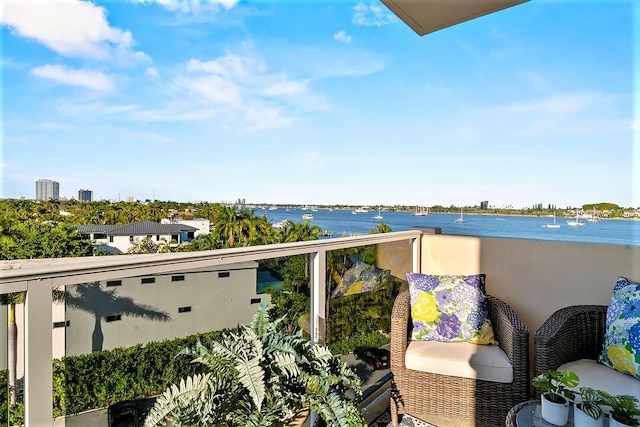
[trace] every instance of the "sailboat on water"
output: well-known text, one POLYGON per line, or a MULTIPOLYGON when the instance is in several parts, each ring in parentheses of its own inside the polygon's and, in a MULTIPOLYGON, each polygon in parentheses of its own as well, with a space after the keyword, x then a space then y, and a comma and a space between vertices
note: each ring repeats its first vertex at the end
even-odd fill
POLYGON ((416 206, 416 210, 414 214, 414 216, 424 216, 428 215, 429 211, 429 208, 421 207, 416 206))
POLYGON ((557 224, 556 221, 556 216, 554 211, 553 216, 553 223, 549 224, 542 225, 544 226, 542 227, 549 228, 555 229, 560 228, 560 224, 557 224))
POLYGON ((381 216, 380 209, 378 209, 378 214, 372 217, 375 219, 379 220, 383 219, 383 216, 381 216))
POLYGON ((584 226, 585 223, 579 221, 579 218, 577 210, 576 211, 576 215, 575 220, 571 220, 567 221, 567 225, 570 226, 575 227, 584 226))
POLYGON ((455 222, 456 223, 465 223, 465 221, 463 217, 463 210, 461 207, 460 214, 460 218, 456 219, 455 222))

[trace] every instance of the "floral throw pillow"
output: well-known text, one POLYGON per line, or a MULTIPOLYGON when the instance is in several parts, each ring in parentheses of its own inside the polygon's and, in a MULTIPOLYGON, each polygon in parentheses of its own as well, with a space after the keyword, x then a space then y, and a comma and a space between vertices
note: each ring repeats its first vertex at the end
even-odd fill
POLYGON ((468 342, 478 344, 497 344, 488 315, 485 288, 485 274, 448 276, 427 275, 415 273, 407 273, 411 303, 411 314, 413 322, 412 339, 451 342, 468 342))
POLYGON ((613 289, 612 295, 606 316, 606 328, 602 355, 599 357, 600 362, 616 370, 640 379, 640 283, 630 281, 623 277, 619 277, 613 289))

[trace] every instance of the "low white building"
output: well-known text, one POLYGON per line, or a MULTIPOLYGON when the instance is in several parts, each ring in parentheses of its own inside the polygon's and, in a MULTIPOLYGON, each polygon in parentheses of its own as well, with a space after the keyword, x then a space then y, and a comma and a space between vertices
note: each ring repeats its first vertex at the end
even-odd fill
POLYGON ((78 225, 78 233, 84 235, 98 245, 98 249, 102 249, 111 254, 126 253, 132 245, 136 239, 141 240, 148 237, 154 243, 158 244, 164 240, 167 242, 174 242, 178 245, 182 243, 191 241, 201 229, 192 226, 179 223, 162 224, 151 221, 139 221, 130 224, 122 225, 78 225))
POLYGON ((195 236, 210 234, 210 221, 205 218, 183 219, 169 218, 165 218, 161 220, 161 224, 180 224, 185 225, 196 228, 195 236))

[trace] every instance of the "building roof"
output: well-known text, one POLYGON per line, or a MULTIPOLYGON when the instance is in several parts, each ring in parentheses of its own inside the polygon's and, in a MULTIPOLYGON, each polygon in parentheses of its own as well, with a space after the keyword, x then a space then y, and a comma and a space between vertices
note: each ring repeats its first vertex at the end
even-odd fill
POLYGON ((115 236, 122 235, 130 236, 141 235, 161 235, 174 234, 184 232, 194 232, 199 230, 197 228, 182 224, 177 223, 169 224, 161 224, 151 221, 144 220, 124 225, 78 225, 78 232, 83 234, 90 233, 102 233, 115 236))

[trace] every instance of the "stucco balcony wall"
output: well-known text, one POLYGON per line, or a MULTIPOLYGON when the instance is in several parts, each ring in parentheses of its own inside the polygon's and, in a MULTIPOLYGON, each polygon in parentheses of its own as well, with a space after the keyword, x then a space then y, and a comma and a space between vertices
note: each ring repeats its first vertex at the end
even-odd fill
POLYGON ((623 276, 631 280, 640 281, 640 247, 634 246, 531 240, 424 234, 421 239, 421 269, 423 273, 440 274, 462 274, 485 273, 487 277, 487 292, 509 303, 524 321, 532 335, 551 314, 558 309, 569 305, 590 304, 608 305, 611 292, 617 278, 623 276))

